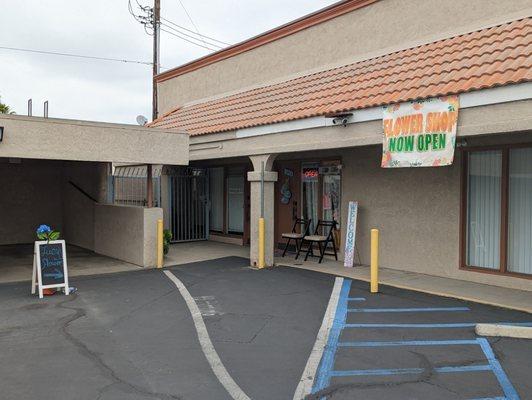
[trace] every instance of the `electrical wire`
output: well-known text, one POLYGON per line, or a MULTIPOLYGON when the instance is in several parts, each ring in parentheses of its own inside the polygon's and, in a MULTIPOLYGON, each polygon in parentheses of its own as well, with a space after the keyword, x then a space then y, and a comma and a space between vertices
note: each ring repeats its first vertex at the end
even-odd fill
POLYGON ((227 45, 228 46, 232 44, 225 42, 224 42, 214 38, 201 34, 195 32, 187 28, 165 18, 161 17, 161 20, 165 21, 165 22, 185 31, 189 32, 195 35, 198 35, 202 37, 211 41, 217 42, 223 45, 227 45))
MULTIPOLYGON (((200 33, 198 28, 191 17, 183 3, 182 0, 178 0, 180 4, 185 12, 188 18, 193 26, 195 30, 198 35, 202 36, 200 33)), ((201 39, 205 45, 206 44, 207 44, 203 38, 201 39)))
POLYGON ((217 51, 218 50, 195 42, 194 42, 191 40, 179 35, 177 33, 166 30, 161 27, 160 30, 169 34, 177 37, 190 43, 203 48, 213 51, 217 51))
POLYGON ((0 46, 0 49, 7 50, 25 52, 52 55, 70 57, 86 59, 92 59, 104 61, 109 61, 127 63, 133 63, 147 65, 153 65, 153 62, 147 62, 143 61, 122 59, 103 57, 83 55, 71 53, 67 53, 48 51, 39 50, 33 49, 20 48, 12 47, 0 46))
MULTIPOLYGON (((196 33, 175 23, 164 18, 160 18, 168 23, 159 22, 159 28, 161 31, 169 34, 187 42, 211 51, 217 51, 223 47, 218 44, 212 42, 218 42, 225 45, 228 44, 200 34, 199 31, 196 33), (189 32, 198 36, 194 36, 188 33, 189 32), (204 39, 209 39, 209 42, 208 42, 204 39), (187 32, 183 32, 184 29, 187 32)), ((147 6, 142 6, 138 0, 135 0, 137 7, 146 15, 139 15, 135 13, 131 0, 128 0, 128 10, 135 20, 143 25, 146 34, 153 36, 153 9, 147 6)), ((196 30, 197 28, 191 18, 183 4, 181 4, 196 30)))
MULTIPOLYGON (((181 31, 167 24, 161 22, 160 26, 162 26, 172 30, 173 31, 181 35, 183 35, 194 40, 198 41, 201 40, 196 37, 181 31)), ((223 48, 221 46, 214 43, 206 42, 203 40, 201 41, 207 46, 216 47, 214 48, 219 49, 223 48)))

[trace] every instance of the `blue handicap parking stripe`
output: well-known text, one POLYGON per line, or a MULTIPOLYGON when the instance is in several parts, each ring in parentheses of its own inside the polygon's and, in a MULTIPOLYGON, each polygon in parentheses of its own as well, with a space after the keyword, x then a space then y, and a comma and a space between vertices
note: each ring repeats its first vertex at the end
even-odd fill
MULTIPOLYGON (((346 328, 411 328, 415 329, 432 328, 436 329, 455 328, 468 328, 476 326, 477 322, 452 323, 346 323, 348 313, 377 313, 438 312, 451 312, 470 311, 469 307, 430 307, 408 308, 348 308, 348 301, 366 301, 364 297, 348 297, 351 287, 351 280, 344 279, 338 302, 334 320, 313 387, 312 393, 318 392, 329 386, 332 377, 366 376, 380 376, 423 373, 427 369, 421 368, 377 369, 351 370, 333 370, 335 361, 336 353, 340 347, 365 347, 424 346, 479 345, 487 358, 488 364, 484 365, 476 365, 437 367, 432 370, 441 373, 461 373, 490 371, 494 373, 505 395, 504 397, 499 396, 473 399, 470 400, 520 400, 518 395, 494 354, 489 343, 485 338, 472 339, 378 341, 361 341, 339 342, 342 330, 346 328)), ((497 324, 520 326, 532 326, 532 322, 501 322, 497 324)))
MULTIPOLYGON (((422 324, 424 323, 416 324, 409 324, 395 323, 391 324, 381 323, 372 323, 350 324, 345 325, 346 328, 416 328, 414 329, 423 328, 462 328, 473 327, 477 325, 476 321, 468 323, 439 323, 431 324, 433 323, 422 324)), ((504 322, 496 322, 495 324, 505 325, 522 326, 532 326, 531 322, 522 323, 504 322)))
POLYGON ((372 341, 350 342, 342 342, 338 343, 338 347, 383 347, 406 346, 431 346, 454 345, 477 345, 479 344, 476 339, 471 339, 469 340, 426 340, 418 341, 420 340, 408 341, 372 341))
MULTIPOLYGON (((335 377, 362 376, 377 376, 407 374, 419 374, 427 370, 423 368, 402 368, 398 369, 379 369, 357 370, 333 371, 330 374, 335 377)), ((486 365, 477 365, 459 366, 439 367, 432 369, 435 371, 441 373, 472 372, 483 371, 492 371, 492 366, 488 364, 486 365)))
POLYGON ((364 308, 348 309, 348 312, 371 313, 390 313, 413 312, 444 312, 467 311, 471 310, 467 307, 433 307, 431 308, 364 308))
POLYGON ((486 398, 481 398, 469 399, 472 400, 507 400, 506 397, 490 397, 486 398))
POLYGON ((483 338, 479 338, 478 341, 485 355, 488 360, 495 375, 499 383, 502 388, 504 393, 507 400, 519 400, 519 396, 510 381, 503 369, 500 363, 497 359, 487 339, 483 338))
POLYGON ((324 351, 312 392, 315 393, 326 388, 329 384, 331 376, 330 372, 333 368, 339 338, 347 317, 347 301, 351 286, 351 280, 344 279, 340 293, 335 317, 329 335, 327 345, 324 351))

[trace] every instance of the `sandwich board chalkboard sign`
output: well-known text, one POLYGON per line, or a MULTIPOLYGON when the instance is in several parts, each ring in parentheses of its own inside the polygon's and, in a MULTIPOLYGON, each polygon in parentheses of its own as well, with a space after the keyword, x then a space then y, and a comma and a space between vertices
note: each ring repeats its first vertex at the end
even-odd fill
POLYGON ((39 297, 43 299, 43 289, 52 288, 64 288, 65 294, 69 295, 68 273, 66 255, 66 246, 64 240, 52 240, 48 241, 36 241, 34 248, 33 275, 32 278, 32 294, 34 294, 38 285, 39 297))

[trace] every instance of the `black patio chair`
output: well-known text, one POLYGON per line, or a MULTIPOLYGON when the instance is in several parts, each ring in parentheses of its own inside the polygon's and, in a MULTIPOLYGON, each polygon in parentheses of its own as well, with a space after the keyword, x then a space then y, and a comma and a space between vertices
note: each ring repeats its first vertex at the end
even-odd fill
POLYGON ((334 255, 336 260, 338 260, 336 245, 333 232, 336 230, 337 222, 333 220, 319 220, 315 230, 314 235, 308 235, 303 238, 302 242, 308 242, 308 248, 305 257, 305 261, 307 261, 309 255, 315 257, 319 257, 319 263, 322 262, 324 255, 334 255), (320 254, 319 256, 315 256, 313 250, 314 243, 318 244, 320 254), (329 244, 332 244, 334 253, 327 253, 326 251, 329 244))
POLYGON ((302 239, 309 234, 311 219, 305 219, 297 218, 294 223, 291 233, 282 233, 282 238, 288 239, 282 255, 284 257, 291 241, 291 240, 295 240, 296 250, 297 250, 296 259, 298 258, 302 239), (298 225, 300 228, 298 233, 297 229, 298 225))

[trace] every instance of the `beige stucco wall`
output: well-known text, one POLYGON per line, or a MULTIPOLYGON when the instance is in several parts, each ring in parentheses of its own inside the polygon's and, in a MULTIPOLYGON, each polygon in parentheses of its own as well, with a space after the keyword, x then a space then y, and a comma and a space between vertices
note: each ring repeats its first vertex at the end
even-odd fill
POLYGON ((161 164, 180 165, 188 165, 188 135, 173 131, 130 125, 58 119, 48 119, 42 118, 0 114, 0 126, 4 126, 4 137, 0 145, 0 157, 9 157, 62 160, 161 164))
POLYGON ((163 219, 163 210, 159 208, 146 208, 126 206, 95 204, 95 242, 94 251, 98 253, 123 260, 144 267, 152 267, 156 265, 157 258, 156 253, 156 227, 157 219, 163 219))
POLYGON ((159 112, 163 113, 175 107, 189 102, 280 80, 308 71, 346 64, 474 30, 521 17, 531 15, 532 0, 513 0, 509 1, 491 0, 382 0, 373 4, 249 51, 158 84, 159 112))

